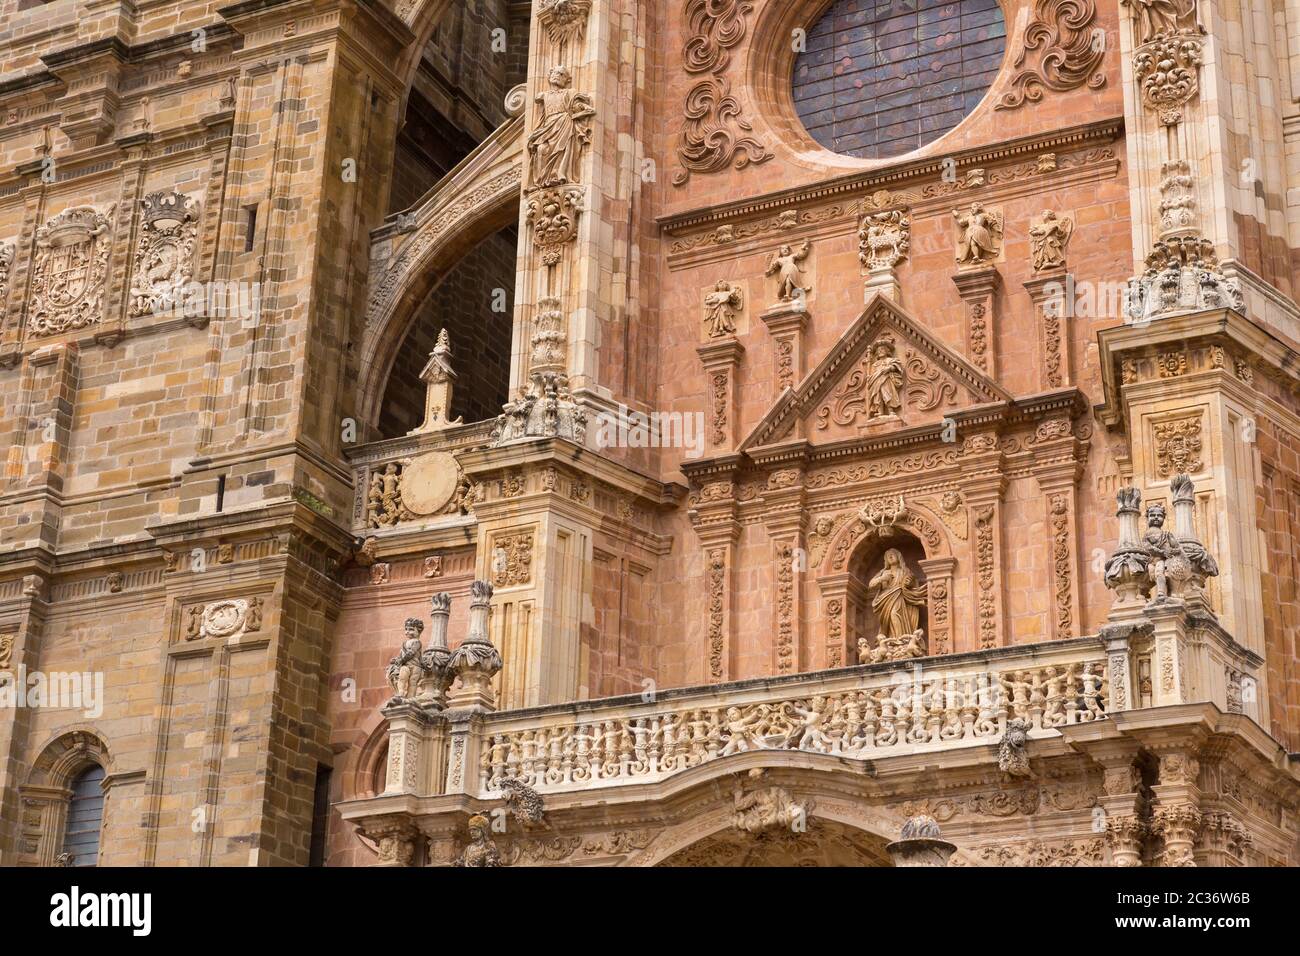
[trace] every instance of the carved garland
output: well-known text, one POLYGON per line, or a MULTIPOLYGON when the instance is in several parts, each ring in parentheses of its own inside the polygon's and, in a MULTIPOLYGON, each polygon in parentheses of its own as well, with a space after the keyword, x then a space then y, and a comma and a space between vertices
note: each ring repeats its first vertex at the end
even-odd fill
POLYGON ((1049 497, 1052 532, 1052 549, 1055 580, 1055 591, 1057 638, 1071 637, 1072 625, 1069 532, 1068 499, 1066 494, 1057 492, 1049 497))
POLYGON ((792 673, 794 668, 794 547, 788 542, 782 542, 777 547, 776 553, 777 567, 777 665, 778 673, 792 673))
POLYGON ((707 554, 709 599, 708 632, 710 655, 710 677, 716 681, 724 678, 723 656, 724 644, 724 615, 723 611, 724 601, 726 566, 724 549, 711 549, 707 554))
POLYGON ((726 372, 715 372, 711 377, 713 406, 712 411, 712 435, 715 446, 724 446, 727 442, 729 378, 726 372))
POLYGON ((681 167, 672 179, 675 186, 683 186, 693 173, 711 173, 721 171, 731 164, 737 169, 767 161, 772 155, 761 142, 748 134, 753 127, 740 116, 741 108, 724 76, 730 57, 729 50, 743 39, 747 30, 746 18, 752 10, 752 4, 743 0, 686 0, 685 15, 691 34, 684 48, 683 58, 685 71, 690 74, 710 74, 694 84, 687 93, 684 106, 684 122, 677 151, 681 167))
POLYGON ((1063 93, 1085 85, 1090 89, 1098 89, 1105 85, 1106 79, 1101 67, 1105 52, 1104 33, 1093 27, 1096 17, 1095 0, 1036 0, 1032 21, 1026 29, 1022 46, 1012 63, 1019 71, 1011 80, 1011 89, 1001 97, 994 109, 1000 110, 1015 109, 1027 102, 1036 103, 1041 100, 1045 89, 1063 93), (1021 69, 1028 53, 1041 49, 1036 67, 1021 69), (1096 41, 1100 33, 1103 42, 1096 41))
POLYGON ((979 592, 979 616, 980 648, 987 649, 997 646, 996 619, 996 603, 994 597, 994 544, 993 523, 995 512, 993 505, 982 505, 975 510, 976 529, 976 540, 979 592))

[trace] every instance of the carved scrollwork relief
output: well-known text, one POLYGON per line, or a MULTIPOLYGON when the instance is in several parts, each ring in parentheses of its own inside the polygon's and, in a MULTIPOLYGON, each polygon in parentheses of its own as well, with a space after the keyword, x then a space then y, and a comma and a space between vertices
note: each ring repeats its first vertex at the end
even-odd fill
POLYGON ((709 549, 706 556, 708 593, 708 632, 710 677, 716 681, 724 678, 724 647, 725 637, 724 630, 725 618, 724 611, 726 567, 726 553, 722 548, 709 549))
POLYGON ((1158 36, 1135 53, 1133 63, 1134 72, 1145 106, 1156 112, 1164 125, 1175 125, 1182 120, 1182 108, 1197 94, 1199 87, 1199 74, 1203 45, 1199 37, 1184 35, 1158 36))
POLYGON ((1105 49, 1104 32, 1095 27, 1096 7, 1094 0, 1036 0, 1033 16, 1025 32, 1022 46, 1012 63, 1018 71, 1011 80, 1011 89, 1000 98, 994 109, 1001 110, 1014 109, 1027 102, 1036 103, 1042 99, 1044 91, 1066 92, 1086 85, 1088 89, 1098 89, 1105 85, 1105 75, 1101 68, 1105 49), (1029 54, 1038 50, 1034 67, 1022 68, 1029 54))
POLYGON ((896 266, 906 257, 910 243, 910 217, 900 209, 866 215, 859 227, 859 260, 868 270, 896 266))
POLYGON ((773 154, 751 134, 752 126, 741 117, 741 108, 724 76, 730 60, 730 49, 743 40, 747 31, 747 18, 753 7, 747 0, 687 0, 684 13, 690 33, 683 52, 684 68, 689 75, 708 74, 693 84, 687 93, 684 106, 684 123, 677 152, 681 167, 673 177, 674 186, 683 186, 693 173, 714 173, 733 165, 738 169, 767 161, 773 154))

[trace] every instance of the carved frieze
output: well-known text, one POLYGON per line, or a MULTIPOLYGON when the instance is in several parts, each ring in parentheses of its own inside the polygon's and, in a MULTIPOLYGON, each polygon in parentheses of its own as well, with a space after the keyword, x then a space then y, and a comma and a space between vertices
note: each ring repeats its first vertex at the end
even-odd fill
POLYGON ((534 538, 533 531, 521 532, 499 535, 494 538, 491 556, 492 584, 496 588, 501 588, 525 585, 532 583, 532 569, 534 538))

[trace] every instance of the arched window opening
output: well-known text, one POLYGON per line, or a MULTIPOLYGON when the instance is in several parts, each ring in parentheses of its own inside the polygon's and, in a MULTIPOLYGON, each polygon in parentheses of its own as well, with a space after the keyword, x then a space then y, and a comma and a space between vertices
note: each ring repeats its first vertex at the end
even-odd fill
POLYGON ((71 796, 68 808, 62 852, 67 855, 67 865, 82 867, 97 865, 103 816, 105 770, 97 765, 91 765, 79 773, 71 783, 71 796))
POLYGON ((491 235, 474 247, 449 271, 422 306, 400 346, 387 382, 378 425, 383 438, 399 437, 418 427, 424 419, 426 386, 420 376, 442 331, 446 329, 451 350, 451 363, 456 374, 449 417, 469 423, 496 417, 508 397, 512 336, 517 229, 512 226, 491 235))
POLYGON ((425 48, 408 100, 404 121, 397 139, 389 213, 396 212, 412 205, 506 120, 504 100, 508 92, 526 79, 531 5, 510 0, 479 0, 473 3, 458 2, 447 8, 425 48))

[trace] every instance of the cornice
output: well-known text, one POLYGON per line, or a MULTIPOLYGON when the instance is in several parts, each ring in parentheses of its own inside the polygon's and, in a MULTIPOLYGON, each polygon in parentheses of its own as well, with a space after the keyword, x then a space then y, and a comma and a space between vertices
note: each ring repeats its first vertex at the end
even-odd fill
POLYGON ((1064 129, 1045 134, 1034 134, 990 146, 976 147, 903 163, 883 169, 866 170, 833 177, 811 185, 789 188, 733 202, 694 209, 661 217, 655 220, 662 232, 671 234, 696 226, 757 216, 793 205, 814 203, 922 180, 937 180, 950 165, 947 161, 956 161, 957 168, 969 168, 1005 160, 1022 158, 1044 152, 1093 144, 1102 145, 1112 143, 1123 134, 1124 126, 1122 116, 1064 129))

